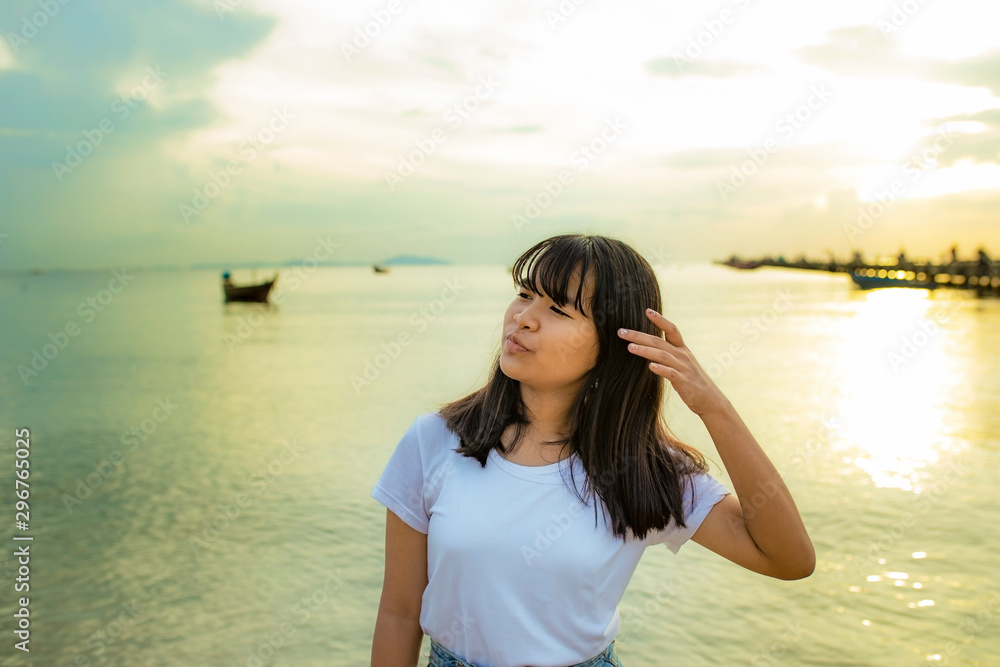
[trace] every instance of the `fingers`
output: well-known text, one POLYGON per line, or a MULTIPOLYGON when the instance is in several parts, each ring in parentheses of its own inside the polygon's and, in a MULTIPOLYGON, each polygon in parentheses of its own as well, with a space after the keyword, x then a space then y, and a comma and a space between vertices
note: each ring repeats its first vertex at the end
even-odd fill
POLYGON ((630 329, 619 329, 618 336, 627 341, 636 343, 643 346, 650 347, 655 347, 659 346, 662 350, 674 346, 658 336, 630 329))
POLYGON ((649 369, 654 373, 663 377, 673 383, 681 377, 681 372, 674 368, 652 362, 648 364, 649 369))
POLYGON ((630 343, 628 346, 628 350, 637 356, 645 358, 659 366, 664 366, 677 369, 680 365, 680 359, 671 352, 661 348, 657 348, 630 343))
MULTIPOLYGON (((682 347, 684 343, 678 328, 663 316, 652 309, 647 309, 646 313, 648 318, 659 328, 664 331, 666 342, 675 347, 682 347)), ((662 347, 665 338, 625 328, 619 330, 619 336, 626 340, 650 347, 662 347)))
POLYGON ((674 345, 679 347, 684 345, 679 329, 662 315, 652 309, 647 309, 646 312, 648 318, 661 329, 664 331, 666 340, 674 345))

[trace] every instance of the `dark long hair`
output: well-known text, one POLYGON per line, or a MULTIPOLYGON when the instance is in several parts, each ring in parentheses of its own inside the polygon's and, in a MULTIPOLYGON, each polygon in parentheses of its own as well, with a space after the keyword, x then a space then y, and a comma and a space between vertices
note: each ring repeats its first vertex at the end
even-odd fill
MULTIPOLYGON (((620 327, 663 336, 645 314, 647 306, 662 313, 659 286, 652 268, 640 254, 620 240, 597 235, 565 234, 541 241, 519 257, 511 269, 515 284, 548 296, 561 307, 574 299, 575 307, 595 322, 599 343, 598 358, 570 409, 571 432, 566 439, 549 443, 567 446, 580 457, 586 476, 583 493, 572 483, 578 497, 598 495, 607 508, 616 537, 643 539, 650 530, 664 529, 671 520, 684 527, 683 500, 686 476, 708 469, 703 455, 671 434, 662 417, 664 379, 649 370, 647 360, 627 351, 627 342, 616 334, 620 327), (583 300, 584 285, 589 271, 594 275, 593 297, 588 313, 583 300), (576 297, 567 294, 573 272, 580 271, 576 297)), ((492 448, 506 453, 500 437, 509 425, 515 424, 511 450, 518 444, 528 423, 518 381, 512 379, 501 370, 498 351, 487 384, 467 396, 439 408, 450 430, 460 438, 459 453, 477 459, 484 468, 492 448)))

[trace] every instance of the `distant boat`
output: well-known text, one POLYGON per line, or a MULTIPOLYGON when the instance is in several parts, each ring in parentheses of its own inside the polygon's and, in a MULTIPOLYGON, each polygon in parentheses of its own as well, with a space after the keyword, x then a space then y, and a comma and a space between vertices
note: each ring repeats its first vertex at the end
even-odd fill
POLYGON ((887 275, 883 277, 876 276, 869 276, 863 268, 850 273, 852 279, 862 290, 889 287, 898 287, 919 288, 932 290, 938 287, 938 283, 931 279, 925 279, 919 280, 915 278, 909 279, 905 277, 905 272, 901 271, 895 271, 887 272, 887 275), (893 277, 889 277, 891 273, 893 277))
POLYGON ((733 268, 745 270, 756 269, 762 265, 762 261, 747 261, 741 260, 734 256, 724 261, 718 261, 717 264, 728 266, 733 268))
POLYGON ((252 302, 263 303, 267 302, 269 292, 277 280, 278 274, 277 271, 269 282, 258 284, 238 286, 232 283, 230 277, 230 273, 227 271, 223 273, 223 286, 225 297, 225 302, 252 302))
POLYGON ((372 266, 374 273, 388 273, 390 269, 389 270, 389 266, 382 264, 373 264, 372 266))

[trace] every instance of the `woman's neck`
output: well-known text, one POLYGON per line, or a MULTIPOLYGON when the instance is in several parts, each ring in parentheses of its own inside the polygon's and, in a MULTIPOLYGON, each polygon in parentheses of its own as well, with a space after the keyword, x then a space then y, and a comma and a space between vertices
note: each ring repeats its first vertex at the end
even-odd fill
POLYGON ((522 432, 520 440, 515 445, 514 440, 517 425, 511 424, 506 427, 500 441, 506 450, 502 455, 508 460, 521 465, 530 466, 540 466, 555 463, 569 457, 572 453, 569 443, 561 445, 550 444, 549 441, 565 439, 568 435, 539 436, 530 424, 522 432))
POLYGON ((516 444, 513 437, 517 431, 516 424, 509 424, 501 438, 501 443, 506 451, 505 458, 521 465, 535 466, 551 464, 564 459, 572 454, 572 448, 567 444, 560 445, 548 444, 554 441, 565 440, 571 435, 570 409, 575 399, 575 390, 569 388, 562 390, 538 390, 521 382, 521 396, 528 424, 522 427, 520 439, 516 444))
POLYGON ((521 397, 529 424, 526 434, 540 441, 559 439, 567 437, 571 429, 570 418, 570 409, 576 395, 565 392, 540 392, 522 384, 521 389, 521 397))

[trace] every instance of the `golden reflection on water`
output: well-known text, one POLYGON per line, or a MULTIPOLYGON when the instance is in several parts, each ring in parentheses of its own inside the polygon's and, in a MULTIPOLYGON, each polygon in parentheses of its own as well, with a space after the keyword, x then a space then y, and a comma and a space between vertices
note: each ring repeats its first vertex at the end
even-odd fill
POLYGON ((889 288, 867 292, 847 330, 847 338, 843 343, 841 360, 844 382, 838 407, 842 442, 857 449, 851 463, 867 473, 878 488, 896 488, 920 494, 926 466, 934 466, 951 446, 946 433, 962 415, 948 411, 945 399, 949 391, 965 375, 955 358, 948 353, 949 337, 955 335, 948 327, 950 312, 949 304, 930 299, 928 290, 889 288))

